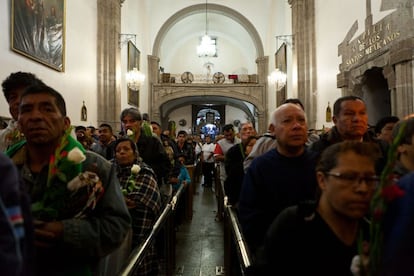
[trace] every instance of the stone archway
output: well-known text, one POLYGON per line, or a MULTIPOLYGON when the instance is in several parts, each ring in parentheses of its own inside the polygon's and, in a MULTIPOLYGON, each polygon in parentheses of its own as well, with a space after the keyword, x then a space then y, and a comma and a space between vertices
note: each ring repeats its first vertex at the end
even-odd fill
POLYGON ((267 129, 267 95, 264 91, 268 88, 264 85, 258 84, 225 84, 219 85, 197 84, 154 84, 152 91, 154 101, 157 105, 156 112, 149 116, 157 121, 161 121, 163 116, 160 108, 165 104, 179 98, 184 98, 197 96, 200 97, 205 97, 207 99, 212 98, 216 99, 225 97, 232 98, 251 103, 257 110, 257 122, 259 134, 267 129))
POLYGON ((267 93, 268 57, 264 55, 264 49, 258 32, 248 19, 238 12, 227 7, 215 4, 208 4, 208 8, 209 12, 221 14, 234 20, 240 24, 247 32, 251 38, 256 50, 257 76, 258 80, 258 84, 225 84, 221 85, 199 84, 166 84, 160 83, 159 76, 159 54, 162 43, 169 30, 179 21, 196 13, 204 13, 206 8, 205 4, 198 4, 182 9, 169 18, 162 26, 155 39, 153 47, 153 55, 148 55, 148 85, 150 88, 149 99, 149 113, 151 118, 158 121, 162 121, 162 116, 160 108, 163 104, 178 98, 196 96, 222 97, 226 96, 251 103, 257 108, 257 119, 258 131, 262 132, 266 131, 268 122, 267 121, 268 112, 267 101, 267 93))
POLYGON ((337 87, 342 89, 342 95, 357 94, 357 89, 363 89, 364 73, 374 68, 382 68, 382 72, 384 77, 387 82, 390 93, 390 104, 391 114, 401 118, 414 112, 414 96, 412 92, 414 85, 414 50, 412 46, 414 43, 414 35, 412 11, 414 3, 408 1, 403 5, 390 1, 384 6, 384 10, 395 10, 376 23, 372 24, 372 14, 370 10, 367 10, 366 26, 364 32, 352 40, 358 28, 357 21, 349 30, 343 41, 339 46, 338 54, 342 56, 342 63, 339 67, 341 72, 337 75, 337 87))

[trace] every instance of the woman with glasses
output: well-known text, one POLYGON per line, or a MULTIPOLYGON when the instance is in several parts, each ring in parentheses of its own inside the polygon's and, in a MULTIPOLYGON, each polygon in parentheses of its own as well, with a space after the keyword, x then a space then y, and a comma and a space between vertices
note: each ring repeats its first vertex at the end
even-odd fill
MULTIPOLYGON (((266 237, 260 260, 261 268, 267 272, 278 271, 283 271, 283 275, 301 275, 305 270, 307 275, 352 275, 351 264, 353 259, 362 249, 362 244, 367 244, 368 239, 369 225, 365 218, 370 208, 370 202, 379 181, 378 177, 375 173, 375 162, 379 155, 379 149, 375 144, 371 143, 351 141, 346 141, 329 146, 324 152, 316 168, 316 175, 318 183, 318 194, 315 202, 309 202, 290 207, 281 212, 269 228, 266 237)), ((356 267, 362 275, 362 268, 358 263, 356 267)))

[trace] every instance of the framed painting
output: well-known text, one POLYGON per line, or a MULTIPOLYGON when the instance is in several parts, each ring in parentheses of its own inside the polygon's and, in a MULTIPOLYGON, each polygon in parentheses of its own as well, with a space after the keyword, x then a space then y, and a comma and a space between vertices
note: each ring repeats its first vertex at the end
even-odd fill
POLYGON ((55 70, 62 72, 64 71, 65 37, 65 0, 11 0, 12 5, 11 24, 11 49, 16 52, 45 65, 55 70))
MULTIPOLYGON (((127 68, 128 72, 136 68, 139 70, 140 60, 140 52, 136 47, 132 41, 128 41, 128 57, 127 68)), ((138 107, 139 107, 139 90, 133 90, 129 88, 128 89, 128 104, 138 107)))
MULTIPOLYGON (((275 65, 276 69, 279 69, 282 73, 287 74, 287 47, 286 43, 282 43, 282 44, 276 52, 275 55, 275 65)), ((276 93, 276 106, 278 106, 283 103, 286 99, 286 84, 282 87, 277 89, 276 93)))

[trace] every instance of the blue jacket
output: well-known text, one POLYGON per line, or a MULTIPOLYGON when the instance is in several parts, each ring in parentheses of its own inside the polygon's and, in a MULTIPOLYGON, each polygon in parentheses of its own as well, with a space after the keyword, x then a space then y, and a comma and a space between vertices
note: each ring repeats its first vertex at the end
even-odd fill
MULTIPOLYGON (((0 233, 0 270, 3 275, 19 275, 25 273, 24 265, 28 265, 28 261, 25 255, 26 246, 30 246, 33 241, 26 239, 32 235, 26 236, 24 225, 25 220, 30 224, 30 213, 23 215, 20 190, 20 179, 17 171, 10 159, 2 153, 0 153, 0 233)), ((27 229, 27 231, 33 231, 33 229, 27 229)))
POLYGON ((391 202, 386 213, 384 221, 384 275, 414 275, 414 269, 413 265, 414 255, 414 171, 401 177, 397 184, 405 193, 402 197, 398 198, 391 202))

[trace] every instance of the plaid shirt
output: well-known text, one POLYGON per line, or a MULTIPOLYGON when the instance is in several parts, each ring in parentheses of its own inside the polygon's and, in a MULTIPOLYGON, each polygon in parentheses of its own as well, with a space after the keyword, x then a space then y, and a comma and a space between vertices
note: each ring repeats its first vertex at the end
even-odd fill
MULTIPOLYGON (((144 242, 150 233, 159 215, 161 206, 161 199, 154 171, 149 166, 142 162, 136 162, 141 168, 136 177, 136 184, 137 188, 126 196, 129 199, 135 201, 136 207, 129 209, 131 215, 132 221, 133 236, 132 241, 132 247, 134 248, 144 242)), ((157 270, 156 250, 153 244, 143 261, 137 270, 137 275, 147 275, 157 270)), ((126 188, 127 184, 127 180, 131 174, 131 169, 132 165, 128 166, 123 166, 117 165, 118 177, 122 188, 126 188)))

